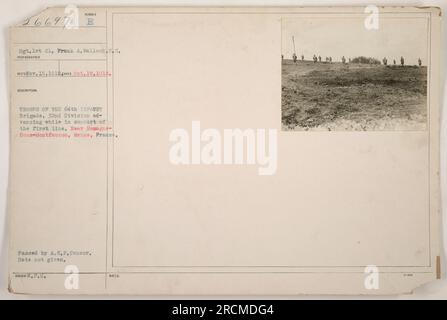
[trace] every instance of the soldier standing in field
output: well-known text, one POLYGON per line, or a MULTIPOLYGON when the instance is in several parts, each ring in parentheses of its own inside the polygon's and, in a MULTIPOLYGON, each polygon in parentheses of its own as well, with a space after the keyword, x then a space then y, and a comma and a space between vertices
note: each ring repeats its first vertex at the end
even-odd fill
POLYGON ((321 62, 321 56, 318 56, 318 61, 321 62))
POLYGON ((400 59, 401 65, 402 66, 404 66, 404 59, 402 55, 400 59))
POLYGON ((302 54, 301 56, 301 60, 304 61, 304 55, 302 54))
POLYGON ((396 65, 396 61, 397 60, 393 59, 393 64, 396 65))
POLYGON ((296 63, 297 61, 297 55, 294 53, 293 52, 292 59, 293 57, 293 62, 296 63))
POLYGON ((313 58, 313 62, 316 63, 317 61, 317 57, 314 53, 313 58))
POLYGON ((418 63, 419 67, 423 65, 422 64, 421 58, 418 58, 418 63))
POLYGON ((342 57, 342 63, 345 64, 346 63, 346 59, 343 55, 342 57))
POLYGON ((383 59, 383 63, 386 67, 387 63, 387 59, 385 56, 383 59))

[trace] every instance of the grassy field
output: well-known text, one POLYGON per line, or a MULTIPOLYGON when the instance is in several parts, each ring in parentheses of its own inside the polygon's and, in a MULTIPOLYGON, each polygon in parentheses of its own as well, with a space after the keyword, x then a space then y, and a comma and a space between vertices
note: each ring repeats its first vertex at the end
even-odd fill
POLYGON ((310 61, 299 61, 295 64, 289 60, 284 60, 282 64, 282 130, 426 130, 427 112, 427 68, 414 66, 395 66, 331 63, 314 63, 310 61))

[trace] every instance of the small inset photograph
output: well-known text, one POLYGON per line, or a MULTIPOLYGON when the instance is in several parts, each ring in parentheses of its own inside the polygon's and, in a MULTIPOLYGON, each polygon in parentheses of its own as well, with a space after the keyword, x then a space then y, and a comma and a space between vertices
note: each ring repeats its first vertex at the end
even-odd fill
POLYGON ((282 111, 282 131, 307 131, 311 130, 330 131, 422 131, 427 129, 427 75, 429 63, 428 18, 422 17, 394 18, 380 15, 377 28, 367 28, 362 17, 324 18, 292 18, 282 20, 282 111))

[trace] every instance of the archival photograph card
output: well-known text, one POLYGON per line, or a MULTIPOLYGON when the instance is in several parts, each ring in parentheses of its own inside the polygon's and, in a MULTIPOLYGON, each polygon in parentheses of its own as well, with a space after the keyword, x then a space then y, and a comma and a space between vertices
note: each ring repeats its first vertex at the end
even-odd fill
POLYGON ((186 7, 66 7, 51 7, 10 28, 10 84, 11 158, 8 211, 10 218, 9 291, 24 294, 267 295, 330 294, 359 295, 406 294, 441 277, 439 179, 440 9, 428 7, 186 7))

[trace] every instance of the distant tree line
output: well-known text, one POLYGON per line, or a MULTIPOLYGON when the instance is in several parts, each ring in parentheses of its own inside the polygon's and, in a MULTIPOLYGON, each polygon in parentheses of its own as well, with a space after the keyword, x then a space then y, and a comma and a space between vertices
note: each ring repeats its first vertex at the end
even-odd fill
POLYGON ((358 57, 352 58, 351 61, 352 63, 369 64, 381 64, 380 60, 374 58, 362 56, 360 56, 358 57))
MULTIPOLYGON (((360 56, 346 59, 346 57, 342 56, 340 61, 344 64, 348 63, 359 64, 381 65, 382 63, 386 66, 388 65, 388 61, 387 57, 384 57, 381 62, 379 59, 364 56, 360 56)), ((314 54, 311 60, 315 63, 323 61, 321 56, 314 54)), ((299 57, 293 52, 292 58, 294 63, 297 63, 299 57)), ((327 63, 332 63, 332 57, 328 56, 330 57, 325 57, 324 61, 327 63)), ((400 65, 403 66, 405 65, 405 60, 402 55, 400 58, 400 65)), ((418 58, 418 64, 421 68, 422 62, 421 58, 418 58)), ((397 63, 396 59, 393 59, 393 65, 396 65, 397 63)), ((302 53, 301 57, 301 61, 305 61, 302 53)), ((281 59, 284 60, 284 55, 281 55, 281 59)))

